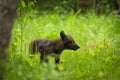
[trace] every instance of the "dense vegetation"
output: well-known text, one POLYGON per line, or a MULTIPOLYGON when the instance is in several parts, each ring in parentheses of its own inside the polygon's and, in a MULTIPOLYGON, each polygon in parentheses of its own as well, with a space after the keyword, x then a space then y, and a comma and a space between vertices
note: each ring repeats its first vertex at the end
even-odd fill
POLYGON ((14 28, 12 32, 12 36, 10 46, 8 50, 7 49, 8 54, 6 67, 6 71, 4 76, 6 80, 119 80, 120 78, 120 25, 120 16, 118 15, 111 14, 107 15, 99 15, 99 16, 90 11, 84 14, 80 14, 79 11, 76 13, 72 12, 72 11, 66 14, 52 13, 44 13, 42 14, 37 11, 34 9, 29 8, 26 10, 25 8, 25 14, 24 12, 20 13, 19 11, 17 19, 15 21, 14 28), (49 58, 50 62, 49 64, 43 63, 45 64, 40 64, 39 62, 39 58, 40 54, 32 55, 29 53, 28 48, 31 41, 37 38, 55 39, 60 37, 59 34, 61 30, 63 30, 74 38, 77 44, 81 47, 79 50, 75 51, 66 50, 62 53, 61 58, 62 63, 57 65, 54 64, 54 58, 50 57, 49 58), (58 69, 57 71, 55 68, 56 66, 58 69))

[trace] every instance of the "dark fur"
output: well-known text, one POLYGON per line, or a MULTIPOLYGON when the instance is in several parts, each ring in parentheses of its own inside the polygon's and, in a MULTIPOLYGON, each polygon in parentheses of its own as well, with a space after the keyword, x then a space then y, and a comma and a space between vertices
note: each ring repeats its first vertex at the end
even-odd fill
POLYGON ((47 61, 46 56, 51 55, 55 57, 55 63, 59 63, 60 61, 60 56, 63 50, 68 49, 72 50, 76 50, 80 48, 74 41, 71 36, 67 35, 62 31, 60 33, 60 37, 62 37, 54 40, 39 39, 37 39, 31 42, 31 47, 30 45, 31 49, 32 50, 30 50, 33 55, 34 53, 38 52, 42 55, 40 57, 41 61, 47 61))

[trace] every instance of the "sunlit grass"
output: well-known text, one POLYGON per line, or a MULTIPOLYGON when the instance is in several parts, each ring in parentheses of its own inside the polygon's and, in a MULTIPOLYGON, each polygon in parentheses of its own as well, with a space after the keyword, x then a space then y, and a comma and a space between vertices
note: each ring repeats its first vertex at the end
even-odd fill
POLYGON ((114 36, 119 34, 120 33, 113 28, 118 28, 120 31, 120 27, 116 27, 120 25, 120 24, 115 24, 118 22, 114 22, 117 20, 116 16, 112 15, 107 16, 103 15, 98 16, 94 14, 90 13, 86 14, 75 14, 71 13, 69 14, 64 15, 56 14, 52 14, 36 15, 34 14, 27 17, 26 20, 25 24, 21 24, 21 22, 23 22, 24 17, 20 17, 20 18, 16 20, 13 31, 12 32, 12 36, 9 50, 8 51, 7 70, 6 68, 5 79, 8 80, 118 80, 120 77, 120 65, 120 56, 119 54, 120 50, 116 47, 119 46, 120 48, 120 45, 116 43, 120 43, 119 38, 119 37, 114 36), (48 64, 44 64, 46 65, 39 64, 39 53, 34 56, 30 57, 30 55, 28 51, 28 47, 31 41, 37 38, 41 38, 52 39, 59 38, 60 36, 59 34, 61 30, 66 31, 64 32, 72 36, 76 42, 81 48, 77 51, 73 51, 67 50, 62 52, 61 59, 62 63, 57 67, 62 67, 63 69, 59 71, 56 71, 55 68, 54 59, 50 59, 52 63, 48 64), (21 46, 21 35, 23 39, 22 42, 22 46, 21 46), (21 29, 22 26, 22 31, 21 29), (22 47, 22 52, 21 50, 22 47))

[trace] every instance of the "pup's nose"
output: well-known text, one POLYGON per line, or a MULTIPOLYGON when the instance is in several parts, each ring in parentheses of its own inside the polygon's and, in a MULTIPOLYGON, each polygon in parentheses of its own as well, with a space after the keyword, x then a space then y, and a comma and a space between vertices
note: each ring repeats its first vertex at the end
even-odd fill
POLYGON ((75 45, 74 51, 75 50, 76 50, 80 48, 78 45, 75 45))
POLYGON ((77 46, 77 50, 78 49, 81 47, 77 46))

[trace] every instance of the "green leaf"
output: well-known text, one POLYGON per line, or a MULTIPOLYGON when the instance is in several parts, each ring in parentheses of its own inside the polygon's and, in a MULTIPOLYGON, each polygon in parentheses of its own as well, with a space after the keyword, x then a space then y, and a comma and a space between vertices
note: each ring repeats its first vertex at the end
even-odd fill
POLYGON ((34 5, 34 2, 28 2, 28 7, 30 7, 34 5))
POLYGON ((22 0, 21 0, 21 4, 23 8, 26 7, 25 2, 22 0))
POLYGON ((101 71, 98 72, 98 77, 103 77, 104 75, 105 74, 101 71))

